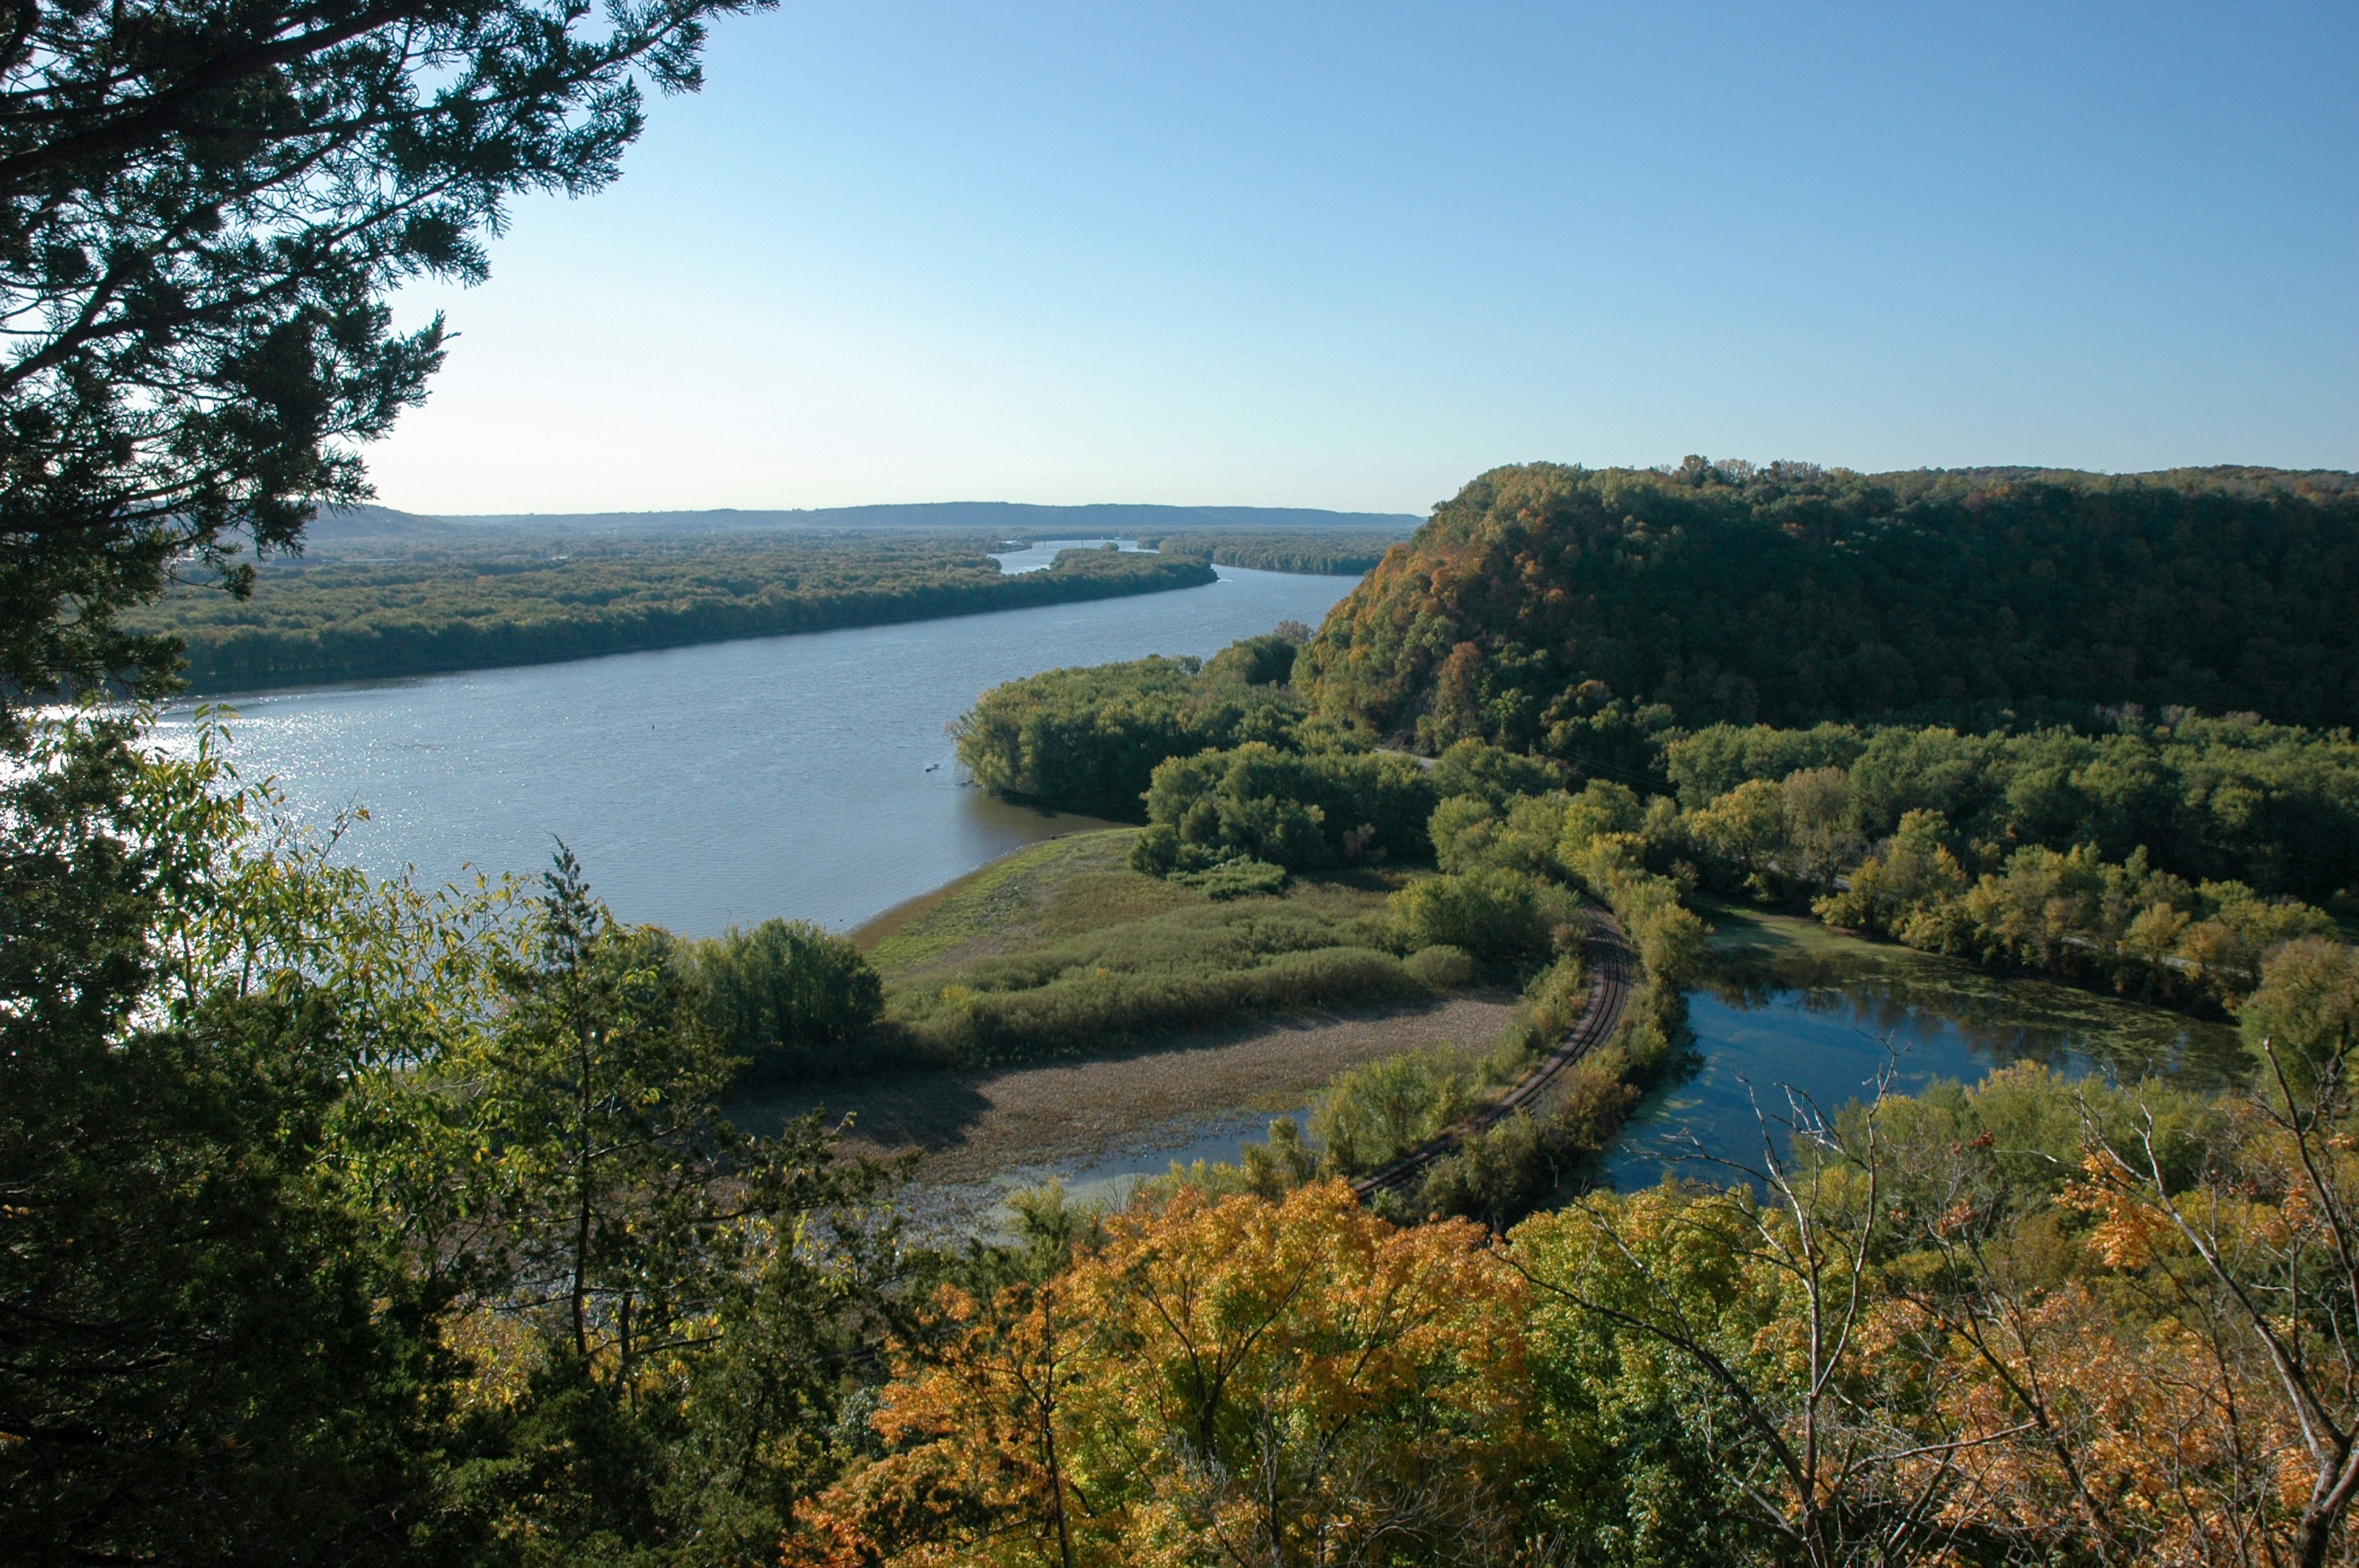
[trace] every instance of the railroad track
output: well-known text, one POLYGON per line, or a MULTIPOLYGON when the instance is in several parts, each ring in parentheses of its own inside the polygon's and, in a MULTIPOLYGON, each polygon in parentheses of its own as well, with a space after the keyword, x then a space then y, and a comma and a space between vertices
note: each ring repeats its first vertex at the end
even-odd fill
POLYGON ((1468 1137, 1485 1130, 1521 1108, 1536 1111, 1563 1074, 1590 1051, 1612 1037, 1625 1011, 1637 965, 1623 931, 1608 911, 1593 903, 1589 909, 1592 928, 1584 943, 1584 965, 1591 978, 1590 995, 1582 1015, 1556 1047, 1500 1098, 1381 1170, 1353 1181, 1353 1192, 1365 1202, 1382 1192, 1405 1190, 1434 1162, 1456 1151, 1468 1137))

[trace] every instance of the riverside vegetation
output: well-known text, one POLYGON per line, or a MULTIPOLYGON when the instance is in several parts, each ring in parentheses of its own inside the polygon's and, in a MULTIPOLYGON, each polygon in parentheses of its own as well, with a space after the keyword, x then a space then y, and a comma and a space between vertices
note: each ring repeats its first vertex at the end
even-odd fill
MULTIPOLYGON (((2348 735, 2172 712, 2158 724, 2120 714, 2105 725, 1962 734, 1944 727, 1822 724, 1803 731, 1720 724, 1691 733, 1668 726, 1647 762, 1671 788, 1650 799, 1608 778, 1566 791, 1555 762, 1461 739, 1429 769, 1367 748, 1358 730, 1291 688, 1249 687, 1245 673, 1293 673, 1269 639, 1201 670, 1158 661, 1050 674, 989 693, 962 734, 962 755, 977 771, 1054 799, 1062 781, 1147 774, 1147 828, 1132 856, 1140 870, 1211 887, 1280 881, 1289 871, 1395 854, 1435 860, 1441 872, 1397 895, 1405 925, 1495 959, 1545 953, 1549 898, 1584 890, 1625 915, 1649 976, 1625 1037, 1584 1063, 1546 1122, 1519 1114, 1433 1166, 1406 1211, 1512 1218, 1610 1139, 1637 1090, 1664 1072, 1681 1016, 1676 990, 1692 964, 1693 933, 1666 935, 1655 925, 1696 886, 1826 916, 1925 948, 2215 1012, 2236 1007, 2259 979, 2265 957, 2306 940, 2335 946, 2338 921, 2292 891, 2350 905, 2359 756, 2348 735)), ((1438 1060, 1351 1074, 1331 1092, 1320 1158, 1292 1146, 1290 1124, 1239 1169, 1194 1172, 1198 1184, 1267 1193, 1287 1175, 1366 1173, 1453 1121, 1482 1086, 1438 1060), (1381 1138, 1334 1135, 1374 1119, 1393 1130, 1381 1138)), ((1512 1075, 1539 1042, 1505 1054, 1493 1082, 1512 1075)))
POLYGON ((1419 999, 1470 982, 1475 971, 1423 954, 1419 931, 1396 917, 1394 894, 1414 873, 1364 872, 1302 879, 1288 889, 1230 894, 1145 877, 1128 865, 1136 830, 1113 828, 1057 839, 998 860, 925 914, 876 941, 872 952, 803 923, 774 921, 716 939, 676 944, 674 961, 718 1034, 748 1061, 750 1078, 764 1085, 840 1082, 885 1071, 1000 1065, 1125 1050, 1191 1027, 1267 1012, 1419 999))
MULTIPOLYGON (((963 757, 1024 793, 1056 801, 1066 781, 1149 778, 1135 866, 1175 880, 1276 885, 1306 868, 1430 852, 1440 870, 1396 899, 1476 912, 1455 926, 1516 942, 1551 886, 1654 893, 1667 911, 1693 885, 1817 913, 1929 948, 2240 1017, 2259 1074, 2251 1098, 2062 1086, 2034 1069, 1835 1116, 1798 1105, 1788 1146, 1727 1195, 1674 1187, 1635 1200, 1586 1199, 1516 1232, 1516 1247, 1571 1246, 1595 1283, 1579 1290, 1512 1256, 1503 1276, 1614 1342, 1606 1363, 1700 1377, 1698 1390, 1651 1407, 1694 1422, 1714 1405, 1774 1485, 1734 1481, 1725 1506, 1637 1521, 1628 1492, 1599 1519, 1599 1561, 2110 1558, 2339 1561, 2336 1488, 2351 1472, 2349 1371, 2299 1369, 2294 1338, 2254 1305, 2261 1251, 2279 1269, 2337 1254, 2352 1173, 2327 1154, 2359 1003, 2359 970, 2332 911, 2353 908, 2354 752, 2348 732, 2168 708, 2158 719, 2029 695, 2030 718, 1984 700, 1981 732, 1919 721, 1680 727, 1679 712, 1592 692, 1620 756, 1512 754, 1462 734, 1432 770, 1425 831, 1404 828, 1389 794, 1415 786, 1370 747, 1372 714, 1321 687, 1318 651, 1292 689, 1241 694, 1237 674, 1156 663, 1056 674, 990 694, 961 737, 963 757), (1725 1311, 1688 1267, 1716 1246, 1788 1299, 1802 1362, 1774 1410, 1720 1328, 1725 1311), (2228 1429, 2241 1399, 2277 1411, 2271 1437, 2097 1454, 2133 1431, 2228 1429), (1550 761, 1661 781, 1654 800, 1606 778, 1563 789, 1550 761), (2055 1175, 1995 1161, 1967 1174, 1997 1124, 2055 1175), (2306 1217, 2295 1229, 2222 1196, 2240 1179, 2306 1217), (1925 1135, 1957 1137, 1942 1177, 1919 1189, 1930 1159, 1925 1135), (1847 1455, 1831 1486, 1806 1455, 1825 1443, 1847 1455)), ((1166 1258, 1179 1299, 1226 1299, 1286 1245, 1268 1230, 1238 1272, 1180 1261, 1191 1237, 1316 1208, 1321 1177, 1375 1168, 1465 1110, 1487 1075, 1439 1053, 1346 1072, 1314 1110, 1315 1152, 1285 1121, 1238 1166, 1174 1171, 1054 1282, 1096 1303, 1096 1268, 1132 1268, 1124 1299, 1154 1313, 1193 1365, 1220 1330, 1175 1318, 1127 1257, 1166 1258)), ((1266 1560, 1367 1520, 1322 1505, 1314 1463, 1281 1520, 1270 1479, 1092 1471, 1098 1443, 1135 1441, 1086 1389, 1092 1336, 1075 1335, 1065 1431, 1047 1410, 1026 1463, 931 1446, 940 1400, 1028 1397, 940 1358, 910 1363, 900 1464, 935 1487, 1030 1485, 1039 1546, 1068 1556, 1084 1522, 1116 1558, 1176 1528, 1209 1544, 1248 1530, 1266 1560)), ((1488 1560, 1541 1515, 1500 1493, 1486 1521, 1394 1474, 1377 1517, 1416 1541, 1404 1560, 1488 1560)), ((1528 1196, 1540 1128, 1512 1121, 1433 1173, 1411 1212, 1509 1217, 1528 1196)), ((959 1309, 1005 1368, 1012 1334, 1055 1335, 1048 1286, 959 1309)), ((1593 1124, 1650 1064, 1618 1042, 1559 1114, 1593 1124)), ((1417 741, 1449 736, 1450 671, 1437 665, 1408 702, 1417 741)), ((1317 1394, 1248 1403, 1266 1465, 1277 1423, 1316 1422, 1317 1394)), ((2328 1344, 2349 1304, 2324 1283, 2291 1287, 2328 1344)), ((1312 646, 1343 640, 1381 594, 1364 589, 1312 646)), ((1691 945, 1693 926, 1648 929, 1634 917, 1642 949, 1691 945)), ((1119 1336, 1114 1379, 1135 1375, 1139 1338, 1119 1336)), ((1577 1561, 1579 1526, 1547 1545, 1577 1561)), ((2195 499, 2237 488, 2208 475, 2195 499)))
MULTIPOLYGON (((0 87, 0 286, 23 332, 1 382, 0 745, 0 1543, 27 1563, 608 1564, 2348 1563, 2359 1475, 2359 962, 2331 924, 2350 883, 2296 823, 2339 821, 2351 694, 2349 475, 1863 476, 1696 461, 1660 474, 1502 470, 1472 485, 1304 645, 1027 687, 961 736, 1016 788, 1138 784, 1139 827, 1117 873, 1131 929, 1040 934, 1058 964, 943 948, 941 964, 1119 1034, 1142 1024, 1129 980, 1208 940, 1253 968, 1357 946, 1354 972, 1451 986, 1482 967, 1527 979, 1527 1047, 1555 1031, 1586 980, 1566 963, 1586 899, 1611 905, 1646 964, 1641 1006, 1597 1064, 1599 1111, 1675 1046, 1691 882, 1828 908, 1898 935, 2232 1011, 2252 1054, 2244 1090, 2060 1082, 2031 1068, 1825 1111, 1799 1103, 1727 1183, 1577 1195, 1531 1218, 1523 1148, 1504 1143, 1452 1186, 1483 1218, 1396 1224, 1277 1142, 1236 1172, 1182 1173, 1119 1214, 1024 1197, 1013 1236, 930 1248, 900 1228, 886 1169, 845 1159, 816 1119, 750 1137, 725 1112, 748 1056, 823 1072, 937 979, 876 974, 836 938, 787 923, 695 946, 614 921, 562 852, 541 883, 427 890, 356 874, 213 750, 156 757, 142 709, 40 711, 63 688, 168 692, 172 649, 126 620, 190 565, 236 571, 234 539, 291 546, 318 503, 365 499, 359 449, 425 395, 442 327, 395 334, 385 299, 406 278, 477 279, 510 195, 602 186, 642 124, 641 84, 688 90, 715 3, 558 13, 509 5, 27 8, 0 87), (1722 749, 1748 761, 1680 795, 1673 746, 1756 720, 1722 749), (1853 724, 1859 748, 1791 762, 1791 731, 1853 724), (1947 760, 1880 773, 1878 744, 1947 760)), ((1361 1070, 1322 1100, 1323 1159, 1362 1162, 1430 1130, 1480 1088, 1427 1057, 1361 1070)))
POLYGON ((1400 879, 1383 875, 1330 876, 1240 896, 1152 882, 1126 864, 1135 831, 1118 829, 1077 837, 1016 856, 1000 881, 1035 878, 1039 905, 1022 922, 994 920, 991 938, 919 965, 899 964, 889 942, 876 953, 889 976, 889 1043, 928 1062, 964 1065, 999 1064, 1099 1053, 1134 1046, 1178 1031, 1260 1012, 1409 999, 1430 994, 1434 977, 1416 961, 1417 942, 1388 916, 1388 896, 1400 879))
MULTIPOLYGON (((1027 754, 1043 777, 1103 778, 1154 752, 1137 827, 1054 841, 976 878, 960 917, 885 933, 868 959, 839 937, 782 921, 700 944, 614 923, 563 860, 543 887, 422 892, 341 871, 215 758, 141 760, 122 720, 33 725, 10 794, 12 954, 58 954, 17 1029, 57 1044, 10 1058, 23 1247, 13 1252, 10 1524, 22 1538, 220 1560, 293 1539, 310 1554, 491 1561, 1091 1562, 1504 1562, 2215 1560, 2348 1557, 2333 1482, 2359 1380, 2336 1357, 2336 1218, 2359 1176, 2343 1153, 2359 968, 2314 908, 2246 895, 2297 928, 2236 927, 2215 876, 2207 919, 2246 934, 2253 967, 2207 969, 2183 1003, 2235 1008, 2258 1056, 2250 1097, 2064 1084, 2032 1070, 1840 1112, 1799 1111, 1773 1162, 1723 1189, 1672 1185, 1625 1197, 1563 1191, 1651 1076, 1677 1069, 1682 988, 1703 935, 1683 897, 1703 881, 1775 901, 1825 839, 1857 892, 1932 786, 1882 756, 1927 754, 1970 832, 2015 833, 2033 762, 2147 747, 2180 795, 2247 726, 1967 738, 1920 730, 1699 730, 1654 760, 1690 791, 1653 795, 1470 738, 1423 767, 1322 719, 1292 685, 1298 628, 1214 657, 1042 677, 978 706, 1027 716, 961 737, 1061 736, 1027 754), (1093 1049, 1222 1012, 1446 989, 1486 972, 1523 979, 1525 1009, 1489 1064, 1427 1053, 1353 1069, 1238 1165, 1173 1172, 1114 1216, 1026 1198, 1014 1238, 945 1252, 897 1230, 886 1170, 838 1159, 817 1121, 749 1140, 724 1115, 742 1071, 784 1078, 1093 1049), (1581 1008, 1585 899, 1614 911, 1645 970, 1628 1021, 1546 1108, 1472 1138, 1382 1215, 1339 1184, 1444 1128, 1555 1040, 1581 1008), (97 946, 56 947, 60 877, 115 866, 97 946), (233 1085, 258 1119, 228 1120, 155 1082, 233 1085), (1730 839, 1723 819, 1753 819, 1772 774, 1782 838, 1730 839), (202 1234, 202 1243, 129 1255, 101 1242, 128 1230, 202 1234), (1203 746, 1203 714, 1258 714, 1259 738, 1203 746), (240 1351, 299 1336, 322 1348, 298 1369, 240 1351), (1978 795, 1942 746, 1982 759, 1978 795), (1078 692, 1125 721, 1081 723, 1078 692), (214 1499, 195 1532, 179 1498, 214 1499)), ((2250 808, 2225 835, 2197 812, 2172 850, 2281 888, 2292 860, 2250 808)), ((2333 797, 2334 736, 2272 734, 2277 773, 2333 797)))
MULTIPOLYGON (((9 1539, 154 1547, 152 1555, 463 1561, 1190 1562, 1243 1541, 1259 1560, 1378 1562, 2342 1560, 2343 1528, 2312 1495, 2330 1490, 2354 1387, 2332 1331, 2359 979, 2347 948, 2287 945, 2241 1007, 2263 1074, 2250 1098, 2062 1083, 2017 1069, 1975 1087, 1805 1119, 1777 1163, 1727 1189, 1587 1195, 1501 1238, 1463 1221, 1404 1227, 1275 1147, 1257 1173, 1179 1180, 1112 1217, 1032 1198, 1013 1241, 947 1253, 912 1246, 895 1230, 884 1172, 831 1160, 823 1128, 746 1140, 720 1117, 735 1063, 661 935, 616 925, 561 862, 539 894, 374 885, 270 826, 270 801, 230 785, 213 759, 126 763, 123 795, 92 802, 80 751, 103 737, 42 731, 7 801, 26 847, 80 852, 11 864, 14 885, 89 853, 78 836, 136 851, 109 919, 155 935, 122 967, 61 968, 71 996, 38 996, 33 1020, 108 1043, 12 1055, 9 1539), (158 1082, 218 1085, 201 1121, 158 1082)), ((1647 851, 1614 785, 1517 796, 1487 822, 1563 820, 1582 876, 1622 879, 1641 948, 1692 941, 1692 916, 1659 903, 1651 940, 1632 867, 1647 851)), ((1377 1153, 1443 1073, 1390 1064, 1340 1085, 1321 1111, 1334 1143, 1377 1153)), ((1455 872, 1512 863, 1548 840, 1444 838, 1455 872)))
POLYGON ((914 621, 1196 587, 1214 580, 1202 558, 1069 549, 1048 570, 1004 575, 984 538, 889 534, 586 539, 560 535, 495 535, 494 542, 380 561, 335 557, 315 562, 277 562, 253 577, 245 598, 201 589, 172 595, 130 621, 135 629, 177 642, 191 682, 209 689, 518 665, 729 640, 914 621))
POLYGON ((1389 548, 1402 542, 1398 534, 1337 531, 1299 534, 1259 531, 1245 533, 1190 531, 1164 535, 1142 534, 1137 541, 1143 548, 1202 557, 1221 565, 1275 571, 1358 576, 1375 568, 1389 548))

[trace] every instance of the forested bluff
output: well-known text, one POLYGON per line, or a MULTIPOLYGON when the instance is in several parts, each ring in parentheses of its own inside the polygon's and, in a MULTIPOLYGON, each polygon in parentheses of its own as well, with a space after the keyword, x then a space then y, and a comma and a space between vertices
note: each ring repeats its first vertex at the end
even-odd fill
POLYGON ((1310 648, 1300 682, 1321 710, 1435 748, 1469 734, 1560 758, 1644 765, 1653 729, 1724 721, 1787 725, 1913 713, 1971 723, 1978 713, 2034 713, 2049 704, 2257 712, 2277 722, 2344 727, 2359 719, 2359 622, 2347 611, 2359 591, 2359 495, 2346 474, 2226 469, 2119 476, 2017 470, 1867 475, 1798 463, 1716 465, 1694 458, 1671 472, 1531 465, 1486 472, 1438 509, 1412 545, 1391 556, 1310 648))
POLYGON ((614 920, 566 855, 539 884, 430 890, 358 876, 209 752, 158 760, 103 715, 43 724, 0 789, 11 823, 10 1212, 0 1530, 55 1560, 1035 1564, 2349 1563, 2359 1467, 2359 756, 2337 598, 2356 539, 2348 475, 1883 476, 1693 461, 1670 470, 1495 470, 1444 506, 1318 628, 1284 627, 1216 655, 1049 672, 984 693, 957 734, 978 784, 1136 821, 1127 874, 1170 894, 1152 917, 887 988, 847 941, 787 920, 698 944, 614 920), (1151 1044, 1164 1020, 1435 994, 1482 978, 1522 988, 1519 1019, 1487 1065, 1414 1054, 1340 1075, 1303 1142, 1286 1123, 1236 1164, 1176 1171, 1114 1212, 1019 1194, 1005 1236, 945 1241, 908 1228, 889 1168, 845 1159, 821 1119, 755 1138, 729 1119, 745 1074, 810 1084, 1151 1044), (2241 1088, 2063 1080, 2034 1066, 1842 1107, 1779 1106, 1756 1163, 1625 1195, 1594 1186, 1595 1160, 1645 1088, 1679 1078, 1712 899, 1812 914, 1893 941, 2234 1021, 2251 1057, 2241 1088), (1409 1192, 1366 1206, 1346 1184, 1496 1095, 1557 1038, 1595 985, 1588 943, 1610 916, 1638 966, 1625 1021, 1547 1104, 1459 1142, 1409 1192), (1389 890, 1332 914, 1321 878, 1389 890), (1745 609, 1774 580, 1786 620, 1745 609))

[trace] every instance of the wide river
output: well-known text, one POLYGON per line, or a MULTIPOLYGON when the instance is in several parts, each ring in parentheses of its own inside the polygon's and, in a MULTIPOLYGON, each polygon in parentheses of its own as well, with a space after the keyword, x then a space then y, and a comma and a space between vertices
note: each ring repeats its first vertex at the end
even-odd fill
MULTIPOLYGON (((847 928, 1029 842, 1093 822, 1013 806, 961 784, 947 728, 988 686, 1049 668, 1163 654, 1201 656, 1290 619, 1316 625, 1354 579, 1219 568, 1216 585, 1147 595, 850 631, 734 642, 564 663, 235 697, 231 757, 248 778, 274 774, 298 818, 321 824, 354 806, 368 810, 343 845, 369 871, 440 883, 468 872, 534 871, 564 839, 618 916, 701 936, 779 914, 847 928)), ((192 715, 185 708, 167 717, 165 742, 186 745, 192 715)), ((1009 570, 1047 564, 1054 545, 1005 558, 1009 570)))

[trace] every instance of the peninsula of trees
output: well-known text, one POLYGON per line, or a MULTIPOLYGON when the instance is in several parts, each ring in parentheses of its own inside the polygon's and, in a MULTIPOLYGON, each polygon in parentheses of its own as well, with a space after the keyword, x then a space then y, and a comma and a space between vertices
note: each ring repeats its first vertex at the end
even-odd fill
POLYGON ((1375 568, 1387 550, 1404 540, 1404 534, 1366 532, 1277 533, 1267 531, 1245 534, 1209 532, 1140 535, 1138 542, 1145 547, 1206 557, 1218 565, 1285 572, 1358 576, 1375 568))

